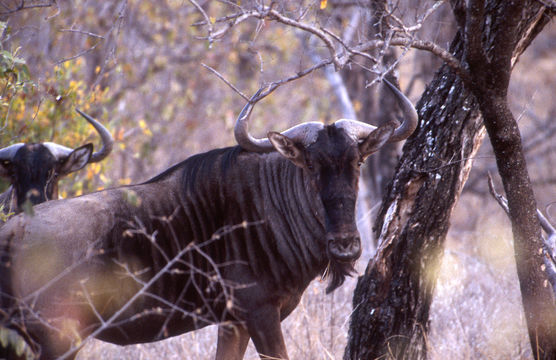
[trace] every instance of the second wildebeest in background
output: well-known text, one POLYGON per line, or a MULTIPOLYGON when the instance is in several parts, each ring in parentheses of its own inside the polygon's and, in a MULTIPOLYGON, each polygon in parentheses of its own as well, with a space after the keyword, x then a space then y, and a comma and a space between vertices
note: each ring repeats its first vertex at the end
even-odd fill
POLYGON ((0 204, 4 213, 18 213, 22 211, 25 202, 34 205, 50 200, 58 198, 58 183, 60 179, 69 174, 79 170, 89 163, 99 162, 107 157, 111 152, 114 141, 108 130, 101 124, 93 118, 77 109, 76 109, 95 129, 102 139, 102 148, 98 151, 93 153, 93 145, 89 143, 78 147, 74 149, 52 142, 37 143, 33 144, 17 143, 0 149, 0 176, 8 179, 12 185, 0 195, 0 204))

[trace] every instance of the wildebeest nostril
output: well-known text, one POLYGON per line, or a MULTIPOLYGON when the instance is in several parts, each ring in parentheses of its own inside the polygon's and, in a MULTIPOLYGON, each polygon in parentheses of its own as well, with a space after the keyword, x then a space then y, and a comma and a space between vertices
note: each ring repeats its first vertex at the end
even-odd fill
POLYGON ((330 236, 328 238, 328 251, 331 256, 336 259, 342 261, 352 261, 357 259, 361 254, 361 244, 359 235, 349 234, 340 234, 342 235, 330 236))

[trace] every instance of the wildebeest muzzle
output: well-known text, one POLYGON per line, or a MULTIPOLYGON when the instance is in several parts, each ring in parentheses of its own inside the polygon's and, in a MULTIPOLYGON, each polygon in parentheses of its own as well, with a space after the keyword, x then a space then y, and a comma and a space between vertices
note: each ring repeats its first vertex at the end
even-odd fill
POLYGON ((333 260, 341 262, 352 262, 356 260, 360 257, 362 251, 361 248, 361 241, 358 232, 351 232, 347 233, 327 234, 327 246, 329 257, 333 260))

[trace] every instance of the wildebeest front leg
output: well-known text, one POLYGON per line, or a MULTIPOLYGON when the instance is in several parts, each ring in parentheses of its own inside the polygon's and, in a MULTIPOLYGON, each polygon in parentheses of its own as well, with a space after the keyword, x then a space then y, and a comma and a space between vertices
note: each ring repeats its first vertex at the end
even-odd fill
POLYGON ((241 325, 220 325, 218 329, 218 333, 217 350, 215 360, 239 360, 243 359, 249 340, 249 334, 246 328, 241 325))
POLYGON ((262 359, 288 359, 287 351, 281 330, 279 308, 269 305, 251 312, 247 321, 247 327, 256 349, 262 359))

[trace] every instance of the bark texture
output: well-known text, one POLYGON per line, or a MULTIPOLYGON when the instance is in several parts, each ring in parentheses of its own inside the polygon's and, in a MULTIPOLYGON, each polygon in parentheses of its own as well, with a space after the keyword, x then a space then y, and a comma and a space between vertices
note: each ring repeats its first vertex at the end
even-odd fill
MULTIPOLYGON (((369 263, 364 275, 360 277, 354 294, 353 305, 354 310, 350 326, 348 342, 344 359, 373 359, 377 358, 422 359, 426 357, 425 335, 428 329, 429 311, 452 212, 470 171, 472 160, 483 138, 484 130, 477 100, 470 90, 447 66, 442 66, 416 106, 420 117, 420 124, 415 133, 406 143, 392 182, 387 189, 374 229, 381 242, 377 254, 369 263)), ((513 59, 517 58, 549 19, 543 15, 545 9, 537 2, 527 1, 515 24, 514 36, 518 39, 510 49, 513 59)), ((484 11, 488 16, 490 26, 484 26, 480 35, 486 55, 492 56, 492 44, 500 40, 506 24, 500 13, 509 4, 502 0, 489 0, 484 11)), ((463 62, 467 57, 465 43, 468 35, 461 23, 461 12, 465 10, 465 2, 453 2, 453 8, 460 27, 449 50, 463 62)))
MULTIPOLYGON (((514 251, 524 310, 533 354, 536 359, 556 359, 556 310, 555 295, 549 281, 544 262, 545 256, 540 224, 537 214, 537 206, 527 168, 519 129, 516 121, 508 106, 507 93, 512 67, 513 51, 520 44, 520 39, 516 34, 520 29, 522 14, 530 11, 521 0, 509 2, 498 8, 490 9, 484 0, 470 1, 464 18, 459 21, 465 24, 467 36, 465 46, 472 82, 469 87, 477 99, 495 155, 498 169, 508 199, 509 217, 511 222, 514 239, 514 251), (478 36, 486 26, 487 11, 496 10, 502 20, 494 42, 490 44, 486 43, 478 36)), ((541 28, 532 28, 531 32, 536 35, 541 28)), ((550 18, 547 13, 544 18, 550 18)))

